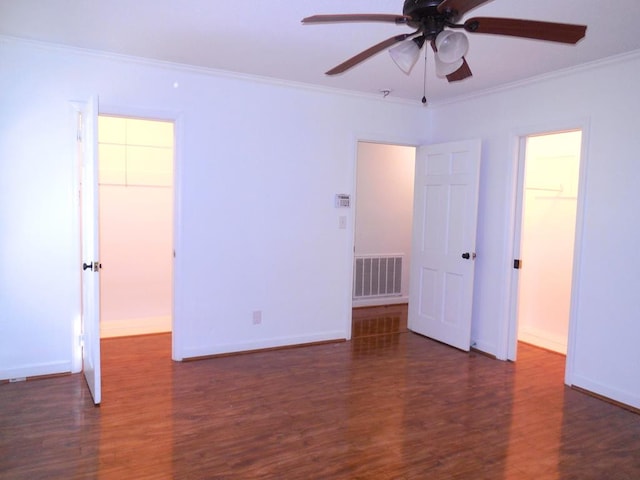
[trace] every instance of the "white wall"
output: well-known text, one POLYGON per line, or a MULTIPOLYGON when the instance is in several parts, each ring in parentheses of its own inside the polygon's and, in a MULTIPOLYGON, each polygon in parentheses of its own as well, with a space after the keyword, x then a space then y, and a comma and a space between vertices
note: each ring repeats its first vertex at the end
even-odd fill
POLYGON ((572 383, 640 408, 640 351, 636 344, 640 334, 636 294, 640 289, 640 256, 633 254, 640 242, 640 225, 633 220, 633 209, 640 201, 640 170, 638 160, 640 137, 637 133, 637 113, 640 109, 640 95, 636 85, 640 67, 640 55, 635 54, 569 73, 431 109, 430 142, 441 142, 473 137, 483 138, 483 161, 481 173, 478 251, 472 337, 483 350, 506 358, 512 257, 515 192, 516 137, 530 133, 587 126, 585 171, 582 240, 578 250, 579 269, 574 277, 578 291, 572 335, 575 343, 568 346, 576 361, 569 365, 568 380, 572 383))
POLYGON ((100 273, 101 303, 101 337, 109 337, 171 331, 172 293, 172 264, 173 232, 172 228, 173 188, 167 187, 100 185, 100 260, 103 266, 100 273))
POLYGON ((354 306, 408 302, 410 262, 415 158, 415 147, 365 142, 359 142, 357 156, 355 251, 355 255, 386 255, 403 254, 402 293, 401 297, 389 297, 377 300, 365 299, 354 301, 354 306))
POLYGON ((352 212, 347 230, 338 229, 338 215, 345 212, 334 208, 334 194, 353 191, 357 139, 362 137, 413 144, 424 142, 425 112, 421 105, 386 101, 377 96, 366 97, 157 64, 51 48, 1 38, 0 47, 0 378, 70 371, 77 352, 77 326, 80 309, 80 266, 74 119, 68 100, 82 100, 99 93, 102 113, 136 114, 177 120, 177 215, 174 353, 177 358, 346 337, 350 337, 352 212), (252 311, 262 310, 262 324, 253 326, 252 311))
POLYGON ((103 113, 163 113, 177 120, 178 188, 174 353, 176 358, 350 336, 352 228, 338 229, 339 210, 333 207, 334 194, 352 191, 357 138, 409 144, 434 143, 477 137, 484 139, 472 339, 484 350, 506 358, 513 236, 515 138, 522 134, 588 125, 584 218, 576 279, 579 290, 574 310, 572 383, 640 408, 640 351, 636 344, 640 334, 636 297, 640 287, 640 256, 632 255, 640 241, 640 228, 631 215, 640 198, 639 137, 636 132, 640 98, 636 84, 640 65, 640 55, 452 104, 423 109, 421 105, 404 104, 190 70, 34 46, 9 39, 0 40, 0 378, 70 371, 77 351, 80 272, 74 121, 68 102, 100 93, 103 113), (263 311, 263 324, 252 326, 252 311, 263 311))

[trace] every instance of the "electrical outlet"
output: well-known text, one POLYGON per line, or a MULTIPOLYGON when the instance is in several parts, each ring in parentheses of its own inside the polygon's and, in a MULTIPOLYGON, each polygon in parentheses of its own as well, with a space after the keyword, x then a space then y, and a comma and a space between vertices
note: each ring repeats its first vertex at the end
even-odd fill
POLYGON ((258 310, 256 311, 254 311, 252 315, 253 323, 254 325, 258 325, 261 324, 262 320, 262 311, 258 310))

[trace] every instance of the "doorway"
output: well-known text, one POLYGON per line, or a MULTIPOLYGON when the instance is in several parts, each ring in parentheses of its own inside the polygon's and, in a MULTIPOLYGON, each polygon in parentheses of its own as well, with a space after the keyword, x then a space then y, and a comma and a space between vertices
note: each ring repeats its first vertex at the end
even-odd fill
POLYGON ((566 355, 567 351, 572 289, 575 238, 582 138, 582 130, 573 130, 526 136, 522 138, 519 165, 519 206, 516 210, 516 229, 514 267, 519 270, 515 277, 518 287, 514 290, 516 297, 512 323, 517 327, 517 334, 512 347, 514 360, 518 341, 523 342, 566 355))
POLYGON ((101 338, 168 332, 172 330, 173 207, 174 123, 169 121, 106 115, 98 115, 98 168, 100 257, 102 264, 100 290, 100 330, 101 338))
POLYGON ((406 304, 408 303, 415 158, 416 149, 412 146, 359 141, 357 146, 354 226, 354 270, 352 290, 352 337, 406 331, 406 304))

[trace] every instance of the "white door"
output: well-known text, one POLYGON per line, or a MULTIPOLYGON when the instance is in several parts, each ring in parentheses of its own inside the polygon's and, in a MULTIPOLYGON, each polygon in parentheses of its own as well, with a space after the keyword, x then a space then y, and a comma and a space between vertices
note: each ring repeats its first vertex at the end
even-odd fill
POLYGON ((480 159, 481 153, 481 140, 470 140, 461 142, 419 147, 416 157, 411 271, 408 326, 410 330, 466 351, 470 350, 471 325, 480 159))
POLYGON ((78 137, 82 144, 81 211, 82 257, 82 323, 83 345, 83 372, 95 404, 100 404, 101 400, 100 326, 100 301, 99 272, 101 267, 98 256, 99 252, 98 233, 98 190, 97 127, 98 99, 94 96, 86 105, 82 112, 82 121, 81 132, 78 137))

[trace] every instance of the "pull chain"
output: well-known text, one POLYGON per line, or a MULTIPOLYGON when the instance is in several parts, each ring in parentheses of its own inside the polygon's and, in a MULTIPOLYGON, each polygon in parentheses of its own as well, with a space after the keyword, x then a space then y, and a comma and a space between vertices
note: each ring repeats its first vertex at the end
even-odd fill
POLYGON ((426 90, 426 86, 427 78, 426 80, 427 74, 427 52, 428 50, 425 46, 424 51, 425 51, 424 58, 424 72, 423 91, 422 104, 426 106, 427 105, 426 90))

